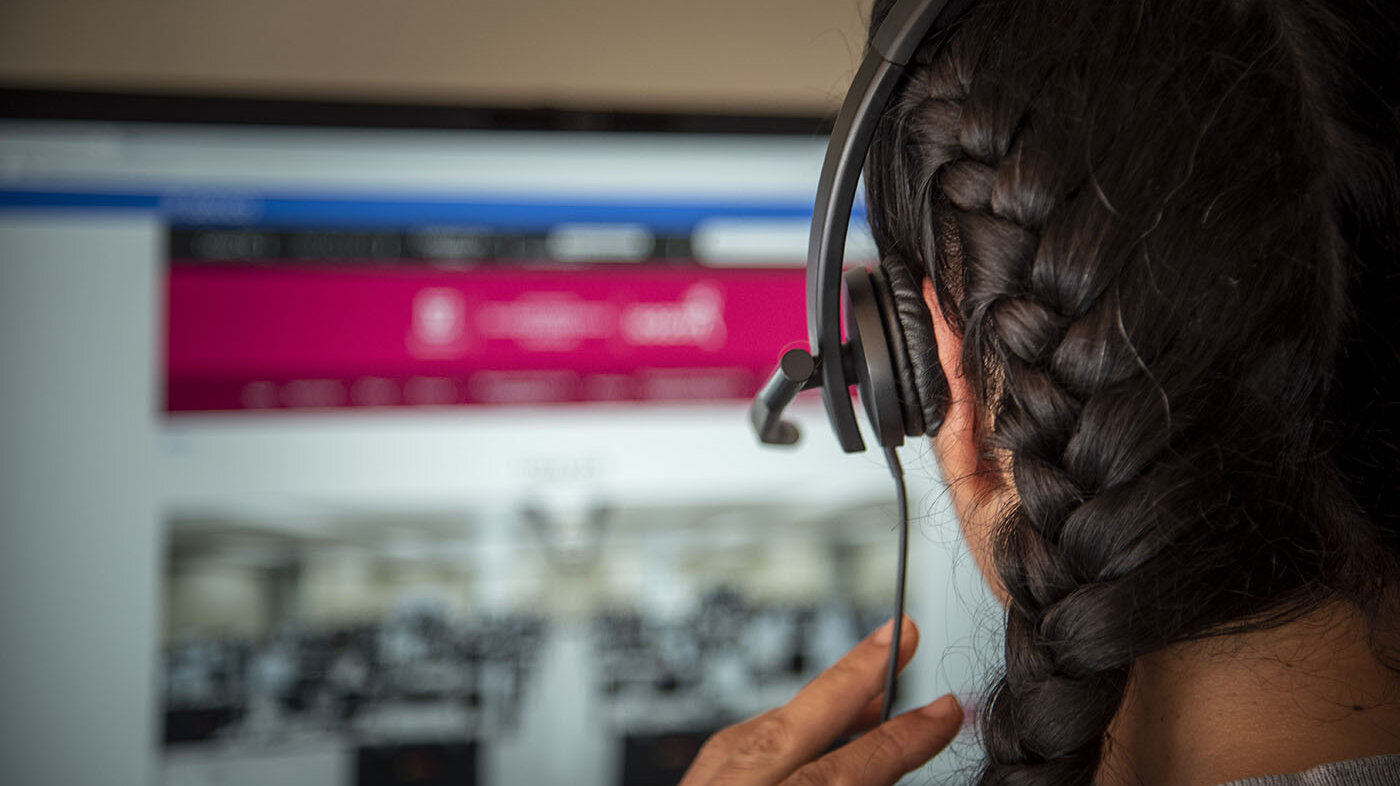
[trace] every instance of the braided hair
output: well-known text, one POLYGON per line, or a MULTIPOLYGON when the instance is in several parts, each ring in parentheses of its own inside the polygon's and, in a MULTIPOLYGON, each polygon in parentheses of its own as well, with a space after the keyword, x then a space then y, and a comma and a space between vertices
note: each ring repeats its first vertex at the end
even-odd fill
MULTIPOLYGON (((1400 353, 1389 332, 1400 289, 1400 27, 1378 0, 984 0, 943 39, 924 42, 876 133, 865 170, 871 225, 885 265, 904 266, 903 278, 932 281, 944 317, 963 340, 962 366, 982 414, 977 444, 1008 476, 1015 500, 996 526, 992 557, 1007 600, 1004 673, 991 689, 981 729, 987 752, 982 784, 1087 784, 1093 781, 1136 659, 1179 642, 1277 625, 1328 602, 1346 601, 1378 620, 1395 584, 1400 522, 1400 353)), ((879 0, 872 31, 892 3, 879 0)))

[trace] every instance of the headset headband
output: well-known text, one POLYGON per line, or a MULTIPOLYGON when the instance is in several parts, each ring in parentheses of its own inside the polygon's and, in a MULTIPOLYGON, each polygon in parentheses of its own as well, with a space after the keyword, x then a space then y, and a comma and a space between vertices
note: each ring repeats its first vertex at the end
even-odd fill
POLYGON ((795 349, 785 353, 776 371, 756 397, 751 409, 751 421, 763 443, 792 444, 799 438, 796 426, 780 418, 783 410, 799 391, 820 385, 828 416, 844 452, 859 452, 866 447, 857 426, 849 390, 858 381, 841 340, 840 301, 843 252, 854 198, 872 137, 908 61, 925 37, 954 23, 974 0, 898 0, 877 30, 838 115, 829 140, 816 195, 807 262, 808 343, 812 351, 795 349))

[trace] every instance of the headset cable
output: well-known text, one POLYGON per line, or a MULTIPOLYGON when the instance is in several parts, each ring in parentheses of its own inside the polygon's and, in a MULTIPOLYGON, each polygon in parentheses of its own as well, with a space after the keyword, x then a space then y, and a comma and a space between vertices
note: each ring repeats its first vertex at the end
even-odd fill
POLYGON ((908 554, 908 505, 907 492, 901 463, 894 447, 885 447, 884 452, 887 464, 895 482, 897 492, 899 517, 897 580, 895 599, 894 624, 889 651, 881 716, 882 722, 889 719, 896 700, 897 677, 899 669, 898 661, 905 604, 906 570, 908 554))

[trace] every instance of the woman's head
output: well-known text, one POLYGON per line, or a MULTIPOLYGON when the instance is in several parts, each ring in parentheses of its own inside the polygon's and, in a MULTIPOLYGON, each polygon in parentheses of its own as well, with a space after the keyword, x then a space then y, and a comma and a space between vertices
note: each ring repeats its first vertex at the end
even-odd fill
MULTIPOLYGON (((1400 515, 1400 352, 1387 331, 1400 294, 1400 33, 1387 10, 1366 2, 1327 5, 1311 0, 981 0, 945 41, 926 42, 881 124, 865 170, 873 231, 885 262, 931 284, 940 329, 957 338, 961 357, 944 357, 945 372, 963 379, 969 439, 987 501, 999 500, 989 561, 1008 602, 1006 672, 987 710, 988 783, 1089 782, 1136 658, 1188 639, 1265 625, 1339 598, 1375 614, 1394 574, 1400 515)), ((890 3, 876 2, 877 22, 890 3)))

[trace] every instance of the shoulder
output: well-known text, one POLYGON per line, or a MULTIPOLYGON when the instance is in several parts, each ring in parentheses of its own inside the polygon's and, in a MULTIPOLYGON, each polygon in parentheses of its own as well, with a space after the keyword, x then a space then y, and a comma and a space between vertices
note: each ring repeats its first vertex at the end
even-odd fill
POLYGON ((1400 782, 1400 754, 1389 754, 1329 763, 1291 774, 1265 776, 1232 781, 1221 786, 1390 786, 1400 782))

